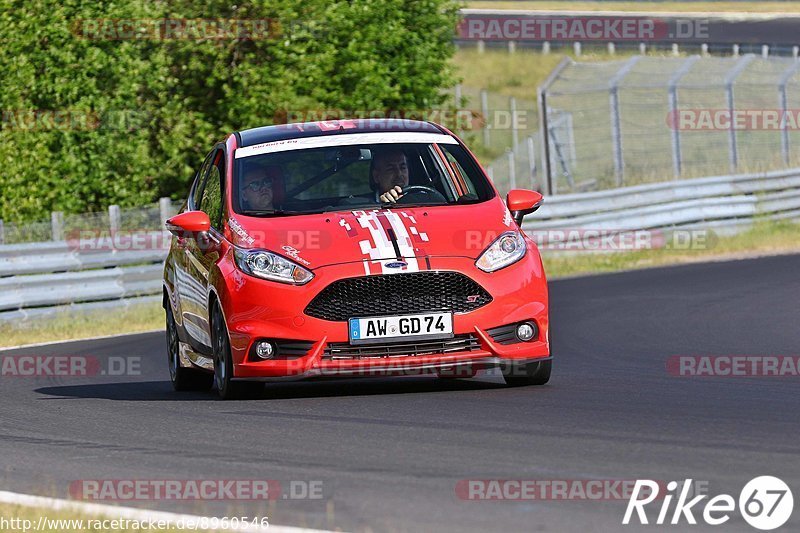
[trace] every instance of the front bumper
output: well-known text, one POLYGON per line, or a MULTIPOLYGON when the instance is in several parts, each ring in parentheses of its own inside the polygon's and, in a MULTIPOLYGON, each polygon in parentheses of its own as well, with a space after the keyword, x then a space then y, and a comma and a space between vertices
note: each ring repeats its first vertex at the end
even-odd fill
POLYGON ((296 287, 254 278, 232 269, 226 277, 227 287, 219 291, 230 334, 235 378, 260 378, 377 375, 385 375, 434 372, 439 369, 463 365, 484 368, 510 361, 544 360, 550 356, 547 289, 538 254, 529 253, 520 261, 502 270, 489 274, 476 269, 473 259, 457 257, 430 258, 431 270, 460 272, 470 277, 493 296, 491 302, 473 311, 453 314, 454 335, 473 335, 477 341, 477 347, 468 351, 401 356, 340 359, 324 357, 329 343, 348 343, 348 322, 323 320, 305 315, 303 311, 309 303, 322 289, 335 280, 364 275, 363 263, 349 263, 316 268, 314 280, 304 286, 296 287), (306 340, 313 343, 306 355, 289 359, 251 360, 248 355, 254 342, 261 339, 281 339, 306 340), (504 344, 495 341, 486 331, 492 328, 529 320, 535 321, 539 329, 538 337, 528 342, 504 344))

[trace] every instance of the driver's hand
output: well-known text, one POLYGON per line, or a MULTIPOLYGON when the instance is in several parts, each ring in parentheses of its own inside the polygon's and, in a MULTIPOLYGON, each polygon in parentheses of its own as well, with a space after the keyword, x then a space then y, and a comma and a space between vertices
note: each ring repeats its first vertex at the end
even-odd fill
POLYGON ((396 203, 399 198, 403 195, 401 186, 395 186, 383 194, 379 196, 380 201, 390 203, 396 203))

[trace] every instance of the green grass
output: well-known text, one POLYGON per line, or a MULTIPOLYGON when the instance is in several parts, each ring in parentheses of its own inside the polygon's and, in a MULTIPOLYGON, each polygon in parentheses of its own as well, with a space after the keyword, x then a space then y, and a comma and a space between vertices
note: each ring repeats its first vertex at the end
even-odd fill
POLYGON ((709 245, 703 249, 685 250, 655 249, 630 252, 610 252, 606 253, 574 252, 567 254, 563 252, 542 251, 545 270, 550 279, 580 275, 614 272, 654 267, 697 262, 731 259, 786 253, 800 253, 800 223, 784 221, 759 221, 750 229, 737 235, 722 237, 709 236, 709 245))
POLYGON ((800 12, 800 5, 792 2, 768 1, 759 2, 711 1, 684 2, 678 1, 649 2, 645 1, 606 1, 602 2, 582 1, 537 1, 533 0, 503 1, 484 1, 477 0, 466 2, 466 8, 505 9, 546 10, 581 11, 634 11, 659 12, 800 12))
POLYGON ((52 318, 23 321, 10 324, 0 324, 0 348, 35 343, 78 339, 96 336, 141 332, 164 327, 164 312, 159 302, 136 304, 118 310, 64 311, 52 318))

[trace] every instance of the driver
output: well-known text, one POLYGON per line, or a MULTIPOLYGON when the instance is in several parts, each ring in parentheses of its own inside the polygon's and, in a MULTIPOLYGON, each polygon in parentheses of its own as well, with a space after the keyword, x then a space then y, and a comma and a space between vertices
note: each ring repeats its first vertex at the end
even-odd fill
POLYGON ((270 211, 274 209, 274 204, 280 201, 282 179, 279 167, 271 166, 264 168, 253 166, 246 170, 243 175, 241 188, 242 194, 242 205, 244 209, 258 211, 270 211))
POLYGON ((402 188, 409 186, 409 175, 407 158, 402 150, 395 148, 386 148, 388 149, 378 150, 373 154, 372 169, 372 179, 379 194, 379 198, 380 202, 396 203, 399 198, 403 196, 402 188))

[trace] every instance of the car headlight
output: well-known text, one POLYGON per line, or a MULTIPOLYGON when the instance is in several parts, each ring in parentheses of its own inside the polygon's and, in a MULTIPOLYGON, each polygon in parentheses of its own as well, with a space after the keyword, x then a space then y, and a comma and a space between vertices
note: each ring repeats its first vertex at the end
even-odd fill
POLYGON ((516 231, 510 231, 502 234, 484 251, 476 262, 476 266, 480 269, 486 272, 493 272, 515 263, 525 255, 527 247, 524 239, 520 232, 516 231))
POLYGON ((258 277, 274 281, 298 285, 302 285, 310 281, 314 275, 309 270, 277 254, 264 250, 244 250, 236 248, 234 252, 234 257, 239 268, 246 273, 258 277))

